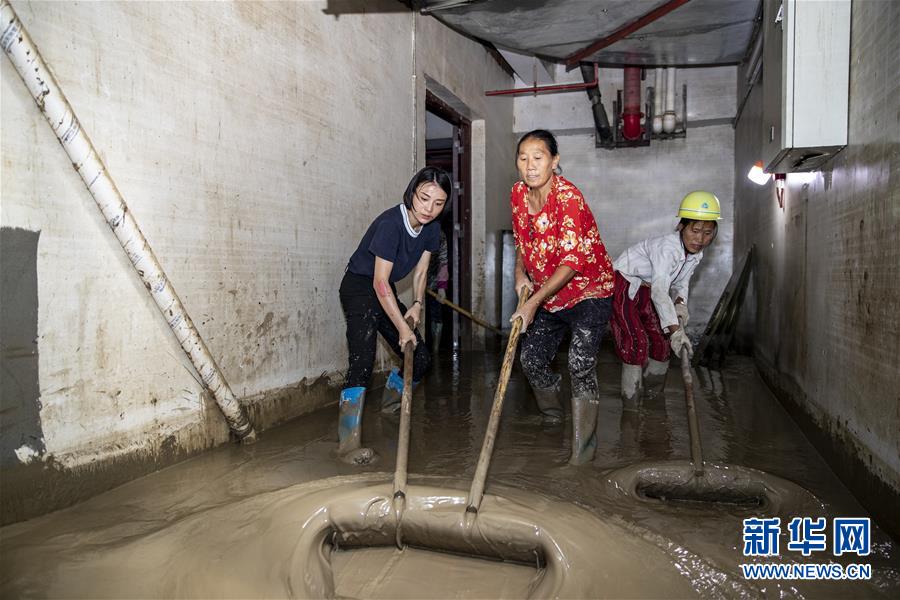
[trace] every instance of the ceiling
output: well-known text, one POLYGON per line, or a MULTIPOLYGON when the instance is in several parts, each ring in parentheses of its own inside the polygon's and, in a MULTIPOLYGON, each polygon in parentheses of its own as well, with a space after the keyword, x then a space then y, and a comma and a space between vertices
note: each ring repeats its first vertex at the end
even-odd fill
POLYGON ((424 13, 430 14, 455 30, 500 48, 559 62, 569 62, 571 67, 579 61, 596 62, 603 65, 678 66, 722 65, 739 63, 745 54, 752 35, 759 7, 759 0, 422 0, 414 4, 424 13), (580 57, 579 52, 633 24, 646 15, 649 21, 654 11, 665 14, 606 46, 580 57))

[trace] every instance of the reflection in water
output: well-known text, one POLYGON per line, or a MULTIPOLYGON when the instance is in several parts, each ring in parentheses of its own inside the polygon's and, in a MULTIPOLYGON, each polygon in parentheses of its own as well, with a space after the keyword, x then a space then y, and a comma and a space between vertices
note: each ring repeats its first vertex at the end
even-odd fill
MULTIPOLYGON (((637 462, 687 459, 690 455, 687 423, 679 366, 671 366, 664 395, 644 399, 636 412, 623 412, 619 395, 620 366, 607 348, 598 363, 602 414, 599 445, 593 466, 568 466, 571 420, 559 427, 543 427, 531 392, 518 366, 513 369, 486 489, 519 488, 584 508, 621 525, 665 551, 697 592, 736 596, 900 596, 900 551, 881 532, 873 533, 872 582, 768 582, 764 585, 750 584, 740 575, 742 518, 746 516, 722 507, 657 507, 609 495, 605 476, 615 469, 637 462)), ((381 455, 378 463, 361 469, 345 465, 334 457, 336 442, 336 408, 323 410, 264 433, 260 442, 252 447, 230 446, 219 448, 120 487, 67 510, 0 529, 0 597, 40 596, 55 573, 75 569, 87 554, 167 531, 174 523, 269 492, 342 474, 392 472, 399 420, 381 414, 376 400, 366 407, 362 438, 381 455)), ((760 381, 750 360, 735 358, 724 372, 699 370, 695 379, 695 396, 706 461, 753 467, 797 483, 823 500, 828 517, 866 515, 760 381)), ((472 478, 490 410, 503 349, 440 357, 414 396, 409 463, 411 485, 427 477, 448 477, 465 487, 472 478)), ((791 561, 830 562, 831 555, 806 558, 793 552, 791 561)), ((222 525, 237 528, 253 526, 254 514, 245 514, 242 521, 222 525)), ((565 355, 557 357, 557 370, 564 373, 565 355)))

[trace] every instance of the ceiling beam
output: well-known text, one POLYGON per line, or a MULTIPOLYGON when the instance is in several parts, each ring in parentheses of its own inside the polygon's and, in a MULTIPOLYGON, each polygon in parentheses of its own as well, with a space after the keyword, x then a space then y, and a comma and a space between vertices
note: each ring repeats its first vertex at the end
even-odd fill
POLYGON ((606 47, 611 45, 687 3, 690 0, 669 0, 669 1, 609 35, 570 55, 565 59, 567 68, 571 68, 575 66, 583 59, 606 47))

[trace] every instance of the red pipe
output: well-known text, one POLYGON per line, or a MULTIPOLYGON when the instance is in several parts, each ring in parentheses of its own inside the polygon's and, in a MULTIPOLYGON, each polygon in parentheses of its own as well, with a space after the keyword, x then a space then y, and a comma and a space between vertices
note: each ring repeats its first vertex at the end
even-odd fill
POLYGON ((633 141, 639 138, 642 132, 640 121, 642 115, 641 110, 641 97, 640 68, 631 66, 624 69, 624 90, 623 113, 623 121, 622 134, 625 139, 633 141))
POLYGON ((566 66, 570 68, 575 66, 584 58, 626 37, 632 33, 642 28, 688 2, 690 0, 670 0, 669 2, 651 11, 628 25, 623 27, 606 37, 601 39, 587 47, 572 54, 566 58, 566 66))
POLYGON ((486 91, 485 96, 492 96, 527 94, 552 93, 557 92, 582 91, 599 86, 599 68, 596 63, 594 66, 594 80, 590 82, 567 84, 561 84, 538 86, 535 81, 534 86, 526 88, 517 88, 486 91))

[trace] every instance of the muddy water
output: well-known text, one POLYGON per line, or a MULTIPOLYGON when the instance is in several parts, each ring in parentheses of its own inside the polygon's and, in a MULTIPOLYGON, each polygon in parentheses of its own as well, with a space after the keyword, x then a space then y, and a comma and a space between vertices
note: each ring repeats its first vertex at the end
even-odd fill
MULTIPOLYGON (((0 529, 0 597, 269 597, 297 595, 290 573, 279 570, 294 547, 282 531, 301 529, 310 509, 301 499, 329 498, 344 486, 390 481, 398 423, 377 413, 378 390, 371 395, 364 419, 364 441, 381 454, 381 462, 360 471, 335 459, 336 409, 319 412, 265 434, 255 447, 223 447, 123 486, 64 511, 0 529)), ((626 595, 657 598, 673 571, 672 594, 727 597, 900 597, 900 549, 876 528, 871 556, 847 561, 822 552, 806 559, 797 551, 767 562, 858 562, 872 565, 873 578, 867 582, 746 581, 741 574, 742 519, 757 513, 748 506, 648 502, 617 493, 610 481, 634 464, 683 460, 689 457, 688 429, 677 368, 670 370, 666 395, 643 403, 638 413, 623 412, 618 397, 618 368, 611 353, 604 351, 600 366, 602 426, 597 458, 592 466, 569 467, 569 428, 543 428, 522 374, 514 370, 486 492, 539 499, 548 526, 577 514, 589 530, 595 523, 614 528, 627 557, 639 551, 663 557, 659 564, 636 560, 615 567, 617 577, 638 582, 626 595)), ((739 465, 764 471, 810 491, 816 502, 786 503, 764 515, 788 520, 794 516, 866 516, 759 380, 751 364, 736 358, 724 372, 697 371, 695 393, 706 460, 721 465, 739 465)), ((474 471, 497 378, 499 353, 471 353, 454 362, 445 357, 415 393, 409 465, 411 486, 439 482, 448 489, 464 490, 474 471)), ((337 594, 370 596, 393 595, 455 597, 467 588, 480 597, 516 596, 526 589, 535 569, 518 565, 492 569, 469 557, 432 556, 425 550, 403 555, 387 548, 363 554, 341 548, 332 558, 337 594), (399 594, 409 573, 428 581, 417 591, 399 594), (371 587, 370 571, 400 586, 392 589, 371 587)), ((620 549, 616 541, 602 542, 611 555, 620 549)), ((583 595, 600 597, 614 595, 602 588, 583 595)), ((590 561, 596 548, 575 559, 590 561)), ((596 559, 597 572, 604 572, 604 559, 596 559)))
POLYGON ((393 546, 337 552, 332 560, 335 570, 335 586, 338 597, 357 598, 433 598, 448 597, 501 598, 526 598, 537 569, 509 562, 495 562, 488 565, 479 564, 478 560, 448 553, 412 548, 399 550, 393 546), (441 577, 422 577, 423 573, 438 572, 441 577), (484 568, 491 569, 491 578, 483 577, 484 568), (448 595, 448 580, 454 582, 453 591, 448 595))

